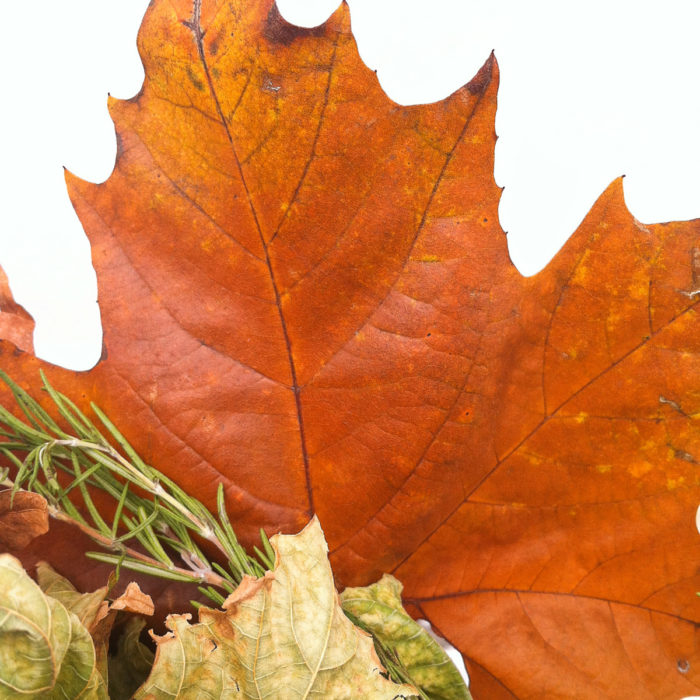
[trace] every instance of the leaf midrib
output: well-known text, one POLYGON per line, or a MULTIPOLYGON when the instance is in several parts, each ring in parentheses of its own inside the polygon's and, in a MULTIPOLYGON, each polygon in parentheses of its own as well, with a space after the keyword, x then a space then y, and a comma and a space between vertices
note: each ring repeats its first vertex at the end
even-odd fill
POLYGON ((299 385, 291 340, 282 308, 281 297, 271 260, 267 243, 263 234, 260 222, 242 167, 232 134, 220 103, 208 66, 203 44, 203 34, 200 22, 201 0, 193 0, 193 12, 191 21, 187 25, 193 33, 199 57, 206 77, 209 90, 232 151, 239 175, 264 253, 264 260, 272 288, 286 350, 292 384, 300 442, 301 454, 304 467, 308 504, 307 513, 310 518, 315 511, 307 444, 303 418, 299 385))

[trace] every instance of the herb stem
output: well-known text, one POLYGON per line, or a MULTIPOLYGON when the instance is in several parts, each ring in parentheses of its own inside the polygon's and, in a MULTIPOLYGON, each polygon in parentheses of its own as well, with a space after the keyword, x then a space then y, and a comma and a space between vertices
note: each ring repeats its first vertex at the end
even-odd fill
MULTIPOLYGON (((96 529, 77 521, 55 506, 49 505, 48 510, 50 516, 59 521, 65 522, 77 528, 102 547, 116 551, 151 567, 155 570, 162 569, 163 565, 155 559, 117 541, 104 536, 96 529)), ((172 565, 167 567, 167 569, 189 579, 194 583, 206 583, 224 589, 228 588, 228 581, 208 567, 193 566, 191 570, 172 565)), ((2 485, 11 485, 8 479, 2 485)))
POLYGON ((44 388, 67 426, 59 426, 40 404, 0 370, 0 378, 10 389, 25 420, 0 405, 0 454, 10 462, 10 467, 0 472, 0 480, 14 491, 22 488, 39 493, 47 500, 51 517, 74 525, 105 549, 120 555, 91 553, 89 557, 163 577, 190 581, 230 592, 244 575, 263 575, 268 565, 246 552, 238 541, 227 514, 222 486, 217 491, 217 518, 201 502, 187 494, 171 479, 143 461, 121 432, 95 404, 90 406, 100 422, 96 425, 70 399, 54 389, 42 373, 44 388), (197 536, 211 543, 228 561, 228 571, 219 566, 216 572, 197 544, 197 536), (114 514, 107 523, 91 498, 95 489, 109 495, 115 502, 114 514), (173 550, 186 567, 176 567, 171 557, 173 550), (132 538, 138 542, 139 550, 126 545, 132 538), (57 478, 59 471, 68 476, 68 481, 57 478), (13 469, 13 478, 7 478, 9 468, 13 469), (83 503, 74 502, 75 494, 83 503))

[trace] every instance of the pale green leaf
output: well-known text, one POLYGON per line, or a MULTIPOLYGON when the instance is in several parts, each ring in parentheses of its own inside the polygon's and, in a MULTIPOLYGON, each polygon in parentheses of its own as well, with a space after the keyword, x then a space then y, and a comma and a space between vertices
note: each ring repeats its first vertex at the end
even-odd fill
POLYGON ((98 670, 95 649, 91 635, 81 623, 75 614, 69 612, 57 601, 52 598, 47 598, 55 612, 59 607, 67 613, 70 623, 70 634, 68 638, 68 644, 52 691, 40 696, 49 700, 65 700, 69 698, 73 700, 108 700, 106 684, 98 670))
POLYGON ((153 636, 157 643, 157 650, 153 670, 144 684, 135 695, 135 699, 162 700, 173 698, 180 700, 195 700, 199 698, 222 700, 244 698, 239 681, 244 670, 224 643, 219 643, 217 636, 208 626, 205 620, 195 625, 189 624, 190 614, 182 615, 169 615, 165 624, 171 632, 161 637, 153 636))
POLYGON ((341 595, 342 606, 365 625, 385 645, 394 650, 412 679, 430 700, 468 700, 471 696, 459 672, 440 645, 416 622, 404 610, 401 597, 402 584, 391 575, 385 574, 379 582, 363 588, 347 588, 341 595))
MULTIPOLYGON (((120 634, 116 642, 116 648, 110 650, 109 661, 109 695, 111 700, 130 700, 139 687, 145 682, 153 666, 154 656, 153 652, 140 641, 139 637, 146 623, 141 617, 129 617, 124 623, 120 634)), ((121 625, 119 620, 114 627, 118 630, 121 625)))
POLYGON ((91 637, 76 615, 70 612, 61 602, 45 594, 41 589, 26 573, 18 560, 6 553, 0 556, 0 698, 19 698, 53 700, 79 699, 86 700, 103 700, 107 698, 106 687, 96 668, 95 651, 91 637))
POLYGON ((98 617, 104 614, 106 605, 105 601, 108 591, 106 586, 102 587, 91 593, 81 593, 66 579, 59 574, 46 562, 39 562, 36 567, 37 581, 43 592, 62 603, 68 610, 76 615, 84 627, 90 630, 98 617))
POLYGON ((92 638, 95 654, 96 675, 106 681, 108 672, 107 659, 109 637, 115 613, 109 613, 109 603, 105 600, 108 592, 108 587, 104 586, 90 593, 81 593, 65 578, 60 575, 47 562, 39 562, 36 567, 38 584, 45 594, 58 601, 70 612, 77 616, 82 626, 86 628, 92 638))
MULTIPOLYGON (((37 577, 39 585, 45 593, 59 601, 71 612, 77 616, 82 624, 90 632, 95 650, 97 671, 103 679, 108 679, 108 672, 112 665, 108 658, 108 650, 110 635, 117 611, 121 610, 150 616, 155 611, 151 597, 142 592, 136 583, 130 582, 123 593, 110 604, 106 599, 108 587, 104 586, 91 593, 81 593, 66 579, 60 575, 44 561, 37 565, 37 577)), ((131 691, 128 696, 129 698, 147 676, 152 664, 153 656, 152 652, 144 647, 151 658, 145 671, 137 674, 137 680, 130 684, 131 691)), ((131 621, 135 624, 139 631, 145 626, 145 622, 133 617, 131 621)), ((109 688, 114 684, 109 677, 109 688)))
POLYGON ((166 621, 171 633, 156 639, 158 646, 153 671, 135 697, 140 700, 153 700, 201 698, 224 700, 239 698, 293 700, 298 698, 388 700, 413 697, 418 693, 412 686, 395 684, 384 677, 371 637, 354 626, 342 612, 328 560, 326 541, 316 518, 297 536, 274 536, 271 541, 276 557, 275 569, 258 580, 247 576, 224 604, 224 612, 201 608, 199 624, 189 625, 189 616, 171 615, 166 621))

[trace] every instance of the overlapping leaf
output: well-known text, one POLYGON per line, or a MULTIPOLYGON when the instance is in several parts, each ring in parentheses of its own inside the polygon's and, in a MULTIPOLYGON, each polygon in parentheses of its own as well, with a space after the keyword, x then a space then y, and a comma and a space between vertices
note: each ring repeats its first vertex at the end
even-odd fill
POLYGON ((106 600, 108 590, 106 585, 89 593, 81 593, 67 580, 58 574, 45 562, 40 562, 36 568, 38 585, 45 594, 60 602, 68 610, 77 616, 80 622, 86 629, 90 630, 106 616, 109 604, 106 600))
MULTIPOLYGON (((643 226, 626 211, 619 180, 604 193, 566 246, 541 274, 524 279, 512 265, 497 217, 498 191, 492 178, 497 68, 492 58, 471 83, 440 104, 403 108, 390 102, 357 54, 345 5, 323 27, 305 31, 286 24, 268 0, 154 0, 139 37, 147 75, 143 90, 134 100, 110 103, 121 146, 115 172, 104 185, 92 185, 69 177, 70 194, 91 241, 105 335, 104 358, 90 373, 48 370, 52 384, 71 397, 97 400, 148 461, 212 506, 217 482, 223 481, 235 527, 250 541, 260 527, 294 532, 316 511, 324 524, 341 584, 360 585, 392 570, 405 584, 413 613, 423 615, 466 655, 474 697, 676 698, 699 691, 697 536, 693 521, 700 494, 696 464, 700 453, 700 326, 696 309, 700 276, 700 227, 697 222, 643 226)), ((5 341, 1 365, 26 386, 37 386, 39 361, 5 341)), ((48 547, 38 539, 34 552, 76 562, 76 577, 86 576, 77 545, 64 539, 48 547)), ((539 90, 557 90, 543 75, 532 77, 533 106, 539 90)))
POLYGON ((289 698, 323 697, 329 700, 362 697, 372 700, 397 700, 416 696, 415 688, 394 683, 384 677, 370 636, 353 625, 342 613, 327 556, 327 546, 318 522, 315 518, 299 535, 275 536, 271 541, 276 553, 276 567, 261 579, 246 578, 224 604, 224 612, 201 608, 199 624, 189 625, 189 615, 172 615, 168 619, 169 634, 156 639, 158 646, 153 672, 135 696, 136 700, 186 699, 205 696, 225 700, 236 698, 289 698))
POLYGON ((146 680, 152 670, 154 659, 154 653, 138 639, 145 626, 145 621, 138 617, 129 617, 124 621, 122 630, 116 641, 116 646, 111 649, 108 660, 109 679, 109 692, 110 700, 131 700, 136 692, 146 680))
MULTIPOLYGON (((133 583, 129 583, 125 592, 110 604, 106 599, 109 589, 105 586, 90 593, 81 593, 67 580, 42 561, 37 566, 38 585, 26 573, 17 559, 6 553, 0 556, 0 687, 0 698, 15 698, 105 700, 123 696, 107 693, 108 661, 108 645, 114 619, 118 610, 148 615, 153 613, 153 602, 133 583)), ((141 651, 131 634, 126 641, 120 641, 120 652, 125 648, 141 651)), ((116 663, 114 668, 129 672, 133 667, 142 670, 142 666, 116 663)), ((132 618, 128 629, 139 629, 144 626, 140 618, 132 618)), ((124 679, 118 679, 116 687, 121 688, 124 679)))
POLYGON ((390 575, 384 575, 380 581, 365 587, 346 588, 341 595, 342 607, 367 627, 378 640, 393 649, 415 684, 419 686, 429 700, 472 700, 466 685, 444 650, 420 625, 411 618, 403 608, 401 595, 403 587, 399 581, 390 575))
POLYGON ((106 700, 107 695, 105 683, 97 668, 95 649, 89 633, 77 616, 56 599, 43 593, 25 572, 18 560, 7 554, 1 554, 0 560, 0 698, 52 699, 79 698, 86 700, 106 700))

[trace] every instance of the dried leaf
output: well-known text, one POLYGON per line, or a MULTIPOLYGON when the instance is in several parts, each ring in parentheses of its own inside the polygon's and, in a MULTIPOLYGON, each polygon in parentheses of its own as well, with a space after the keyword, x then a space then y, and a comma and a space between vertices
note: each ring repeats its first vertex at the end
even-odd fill
POLYGON ((136 617, 129 617, 125 621, 116 642, 116 648, 110 651, 108 662, 109 672, 109 694, 110 700, 131 700, 138 689, 146 680, 151 671, 154 660, 154 653, 140 641, 139 637, 146 624, 142 618, 136 617))
POLYGON ((155 637, 158 647, 154 666, 150 677, 136 695, 136 699, 195 698, 258 698, 321 697, 329 700, 354 697, 391 700, 413 696, 416 692, 413 687, 393 683, 382 676, 371 637, 354 626, 341 611, 327 556, 327 546, 318 522, 315 518, 299 535, 275 536, 271 541, 277 555, 274 571, 259 579, 246 578, 224 604, 225 612, 201 608, 199 624, 189 625, 190 615, 170 615, 166 623, 171 632, 163 637, 155 637))
POLYGON ((346 588, 340 596, 342 607, 367 626, 375 637, 395 651, 414 682, 430 700, 470 700, 471 696, 459 672, 443 649, 403 608, 401 596, 403 585, 391 575, 384 575, 380 581, 366 587, 346 588))
POLYGON ((20 697, 46 700, 72 698, 88 700, 102 700, 107 698, 106 687, 96 667, 95 651, 91 637, 76 615, 70 612, 57 600, 44 594, 36 583, 26 574, 18 560, 6 553, 0 556, 0 604, 4 611, 0 623, 0 697, 20 697))
POLYGON ((123 593, 111 603, 111 610, 121 610, 141 615, 152 616, 154 613, 154 605, 150 596, 142 592, 139 586, 136 582, 130 582, 123 593))
MULTIPOLYGON (((106 600, 109 590, 106 585, 90 593, 81 593, 65 578, 52 569, 46 562, 39 562, 36 567, 38 583, 44 593, 59 601, 70 612, 77 616, 81 623, 91 635, 95 650, 96 666, 101 678, 108 678, 108 654, 111 631, 118 611, 122 611, 151 616, 155 610, 150 597, 142 592, 136 582, 130 582, 123 593, 111 603, 106 600)), ((139 687, 137 683, 131 691, 139 687)))
POLYGON ((108 669, 107 660, 110 635, 116 612, 111 612, 109 603, 106 599, 108 592, 108 586, 103 586, 92 592, 81 593, 65 578, 59 574, 46 562, 40 562, 36 564, 37 582, 44 593, 59 602, 71 613, 76 616, 91 636, 95 655, 95 667, 100 679, 104 680, 108 678, 108 669))
MULTIPOLYGON (((339 584, 364 585, 391 571, 404 582, 407 608, 427 619, 465 654, 475 698, 550 697, 675 698, 700 692, 699 537, 693 520, 700 498, 700 316, 700 225, 696 222, 641 226, 625 207, 621 180, 611 185, 549 267, 524 279, 509 261, 506 236, 498 224, 499 189, 492 178, 498 70, 493 57, 469 84, 441 103, 401 108, 388 99, 357 53, 345 4, 323 26, 308 31, 285 24, 270 0, 153 0, 138 39, 147 77, 135 99, 109 102, 120 142, 118 162, 109 181, 95 186, 68 175, 69 192, 92 244, 106 349, 97 367, 83 374, 47 367, 50 382, 85 408, 91 399, 102 406, 146 460, 214 509, 217 483, 223 482, 232 519, 245 542, 256 540, 259 528, 296 532, 315 511, 325 526, 339 584)), ((48 534, 23 554, 74 564, 75 584, 87 590, 105 574, 83 565, 81 539, 48 534)), ((37 396, 40 361, 7 341, 0 344, 3 368, 37 396)), ((543 76, 533 76, 533 92, 558 89, 543 76)))
POLYGON ((170 632, 161 637, 154 636, 157 648, 153 669, 145 682, 134 696, 135 700, 163 700, 177 697, 186 700, 193 700, 202 696, 223 700, 243 697, 239 682, 242 671, 241 667, 230 659, 225 646, 219 646, 219 641, 206 627, 205 617, 197 626, 189 624, 192 615, 168 615, 166 625, 170 632))
POLYGON ((4 271, 0 268, 0 337, 8 339, 23 351, 33 352, 33 343, 34 321, 24 308, 15 302, 9 286, 9 282, 4 271))
POLYGON ((49 529, 48 513, 46 500, 38 494, 18 490, 13 496, 11 490, 0 491, 0 547, 15 550, 20 550, 24 548, 37 537, 46 533, 49 529))
POLYGON ((90 593, 81 593, 64 577, 59 574, 46 562, 39 562, 36 567, 37 581, 42 591, 58 601, 69 611, 77 616, 83 626, 89 631, 93 630, 94 625, 106 616, 106 610, 109 606, 106 600, 108 588, 104 586, 90 593))

